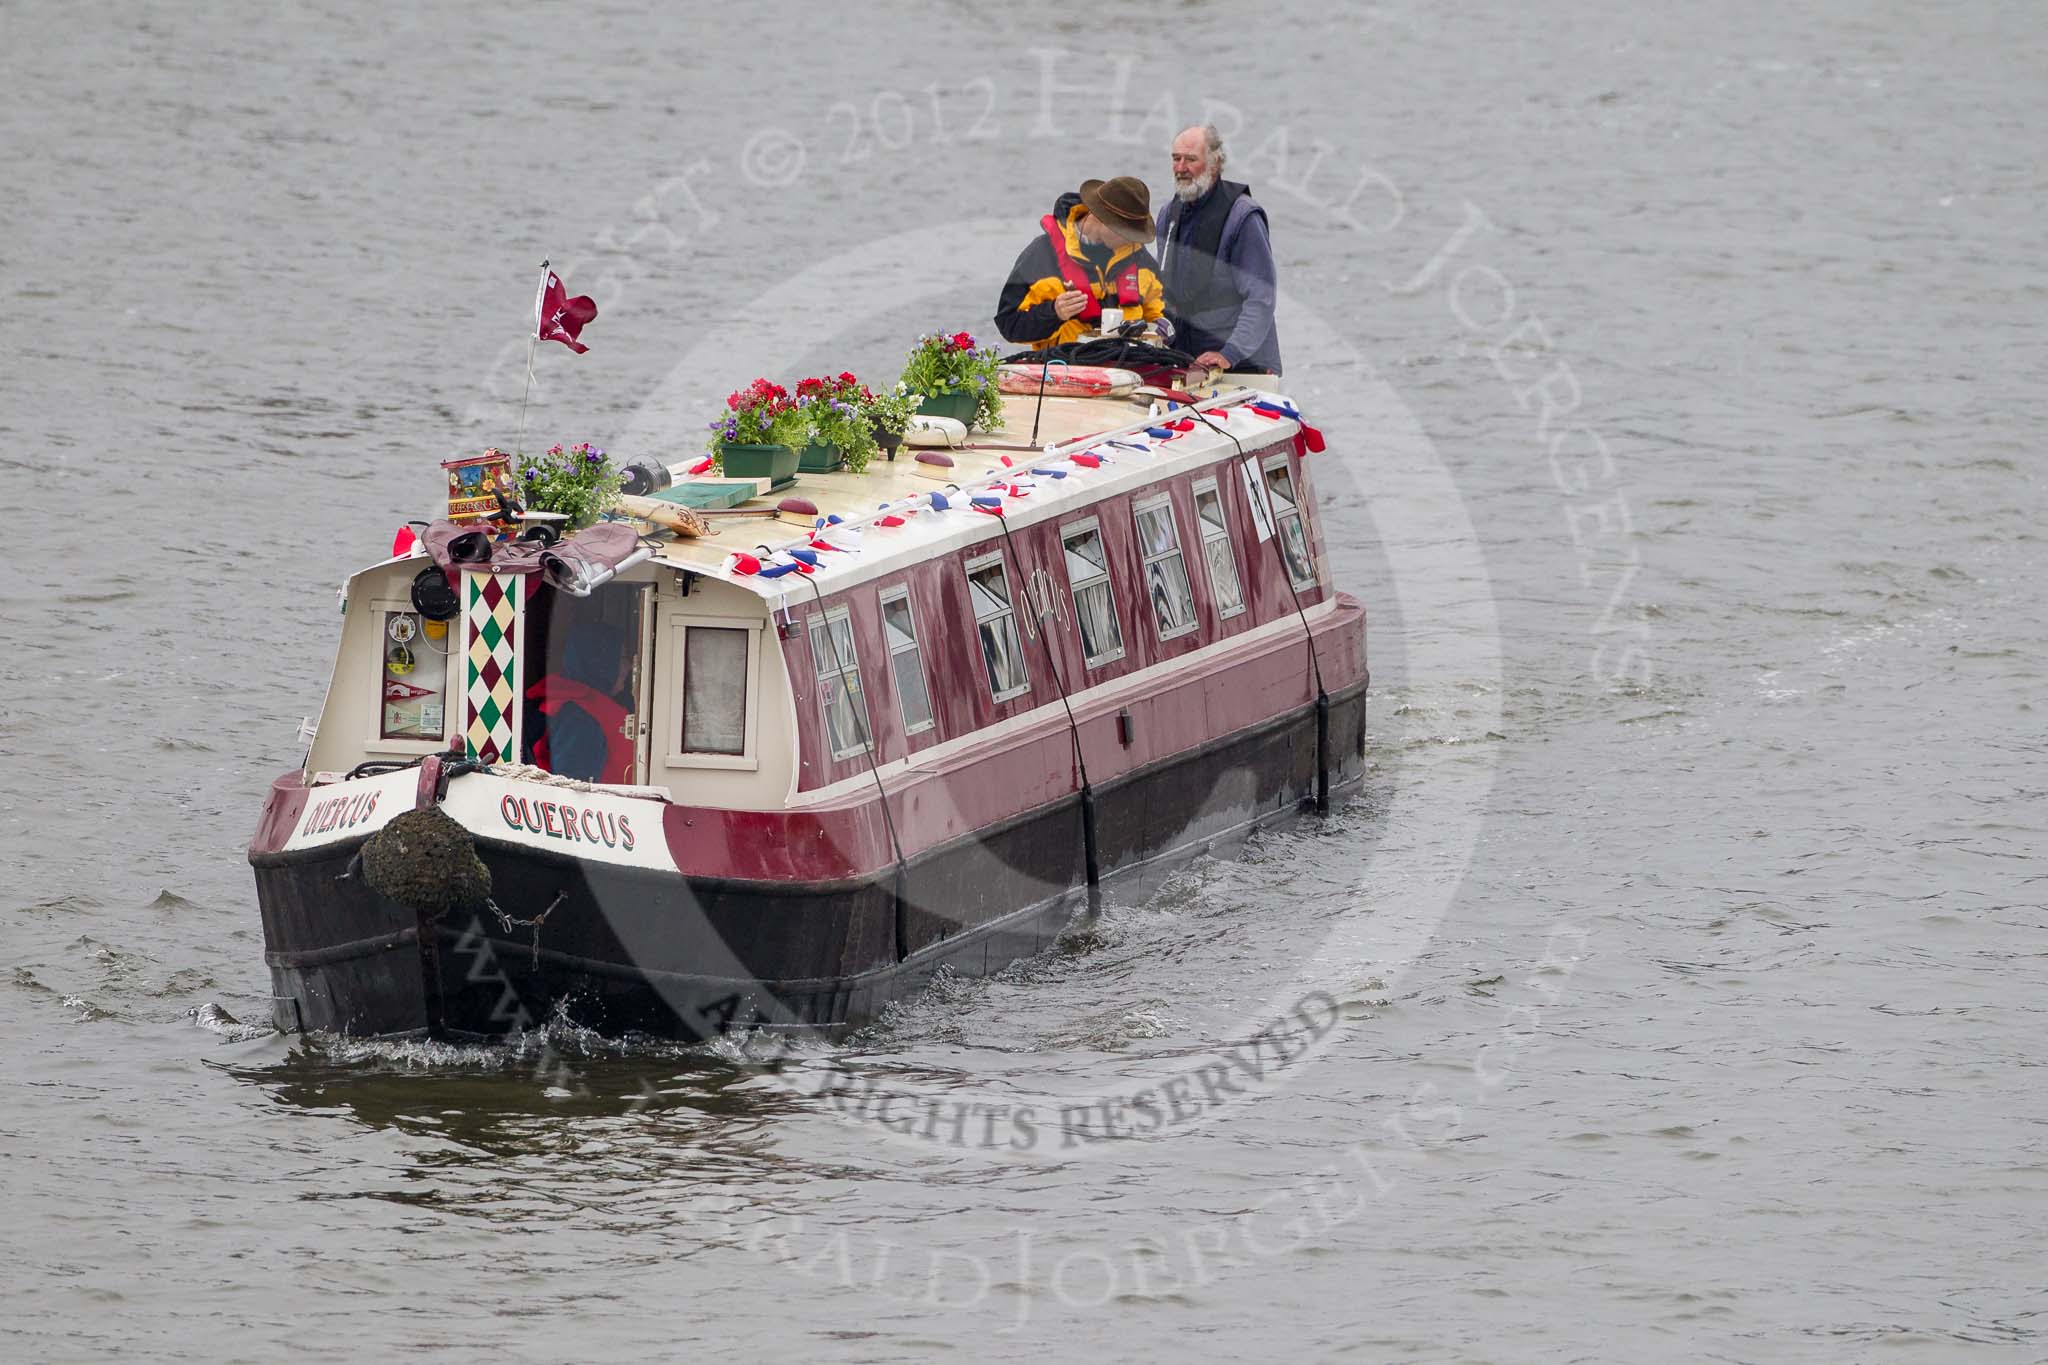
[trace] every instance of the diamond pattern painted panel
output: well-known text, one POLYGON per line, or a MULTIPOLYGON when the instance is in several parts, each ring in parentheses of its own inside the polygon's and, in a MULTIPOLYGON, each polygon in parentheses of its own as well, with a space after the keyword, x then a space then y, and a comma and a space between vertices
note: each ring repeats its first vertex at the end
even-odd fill
POLYGON ((516 761, 518 746, 515 682, 521 579, 476 572, 463 573, 464 622, 466 643, 463 730, 468 755, 489 762, 516 761))

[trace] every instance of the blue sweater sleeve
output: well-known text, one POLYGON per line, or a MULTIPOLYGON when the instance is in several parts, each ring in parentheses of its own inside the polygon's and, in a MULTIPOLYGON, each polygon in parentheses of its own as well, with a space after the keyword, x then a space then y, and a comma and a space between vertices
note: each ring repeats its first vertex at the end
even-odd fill
POLYGON ((1233 367, 1258 350, 1273 330, 1277 274, 1263 213, 1249 214, 1225 258, 1243 303, 1236 323, 1220 352, 1233 367))

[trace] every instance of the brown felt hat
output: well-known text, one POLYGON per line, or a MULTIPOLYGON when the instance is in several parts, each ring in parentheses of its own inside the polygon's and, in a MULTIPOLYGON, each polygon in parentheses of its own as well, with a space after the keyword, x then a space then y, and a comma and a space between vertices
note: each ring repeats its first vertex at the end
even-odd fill
POLYGON ((1149 191, 1144 182, 1132 176, 1120 176, 1109 180, 1093 179, 1085 181, 1079 186, 1079 197, 1089 212, 1106 223, 1134 237, 1149 239, 1154 235, 1154 224, 1149 203, 1149 191))

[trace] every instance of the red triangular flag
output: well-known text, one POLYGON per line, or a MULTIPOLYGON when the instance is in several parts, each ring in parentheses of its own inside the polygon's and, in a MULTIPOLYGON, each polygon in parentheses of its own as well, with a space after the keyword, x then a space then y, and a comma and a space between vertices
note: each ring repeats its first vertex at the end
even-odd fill
POLYGON ((548 270, 536 299, 537 339, 561 342, 580 355, 589 349, 578 340, 581 329, 597 315, 596 304, 587 296, 566 297, 564 284, 553 271, 548 270))

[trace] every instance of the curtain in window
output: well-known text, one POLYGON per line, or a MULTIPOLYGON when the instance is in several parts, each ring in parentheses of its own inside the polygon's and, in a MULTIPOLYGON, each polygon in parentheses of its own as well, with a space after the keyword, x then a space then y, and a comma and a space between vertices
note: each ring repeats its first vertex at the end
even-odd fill
POLYGON ((735 755, 744 752, 748 632, 743 629, 689 626, 685 639, 683 751, 735 755))

